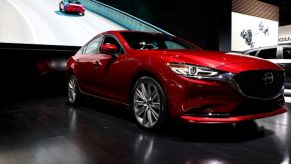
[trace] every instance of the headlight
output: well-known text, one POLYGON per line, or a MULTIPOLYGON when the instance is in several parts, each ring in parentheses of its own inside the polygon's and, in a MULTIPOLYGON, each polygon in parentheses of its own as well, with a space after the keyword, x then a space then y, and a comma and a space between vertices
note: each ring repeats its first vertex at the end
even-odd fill
POLYGON ((215 70, 210 68, 197 66, 188 64, 178 63, 167 63, 167 67, 168 65, 170 69, 177 74, 180 75, 187 77, 202 79, 203 78, 210 78, 217 77, 219 74, 219 72, 215 70))

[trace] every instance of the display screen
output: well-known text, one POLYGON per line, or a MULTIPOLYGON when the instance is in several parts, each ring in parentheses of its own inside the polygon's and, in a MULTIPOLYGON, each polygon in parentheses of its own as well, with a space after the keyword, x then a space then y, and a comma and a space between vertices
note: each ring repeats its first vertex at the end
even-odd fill
POLYGON ((252 16, 247 15, 234 12, 232 12, 232 25, 231 30, 232 28, 231 37, 231 50, 234 51, 242 51, 254 48, 276 45, 278 44, 278 27, 279 25, 277 21, 270 20, 252 16))
POLYGON ((81 4, 75 2, 76 0, 71 4, 67 3, 70 0, 66 0, 62 7, 60 4, 61 0, 1 0, 0 11, 0 43, 14 43, 33 44, 56 45, 82 46, 97 34, 109 30, 124 29, 121 26, 103 17, 88 10, 86 10, 83 16, 81 4), (66 6, 66 12, 64 9, 66 6))

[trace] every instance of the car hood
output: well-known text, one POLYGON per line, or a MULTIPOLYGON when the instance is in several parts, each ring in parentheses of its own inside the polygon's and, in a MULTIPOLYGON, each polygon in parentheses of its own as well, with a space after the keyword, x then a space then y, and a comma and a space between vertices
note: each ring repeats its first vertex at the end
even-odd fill
POLYGON ((270 62, 266 60, 255 57, 244 55, 235 54, 219 52, 200 50, 194 50, 196 51, 190 50, 185 50, 175 51, 169 50, 171 51, 163 51, 163 58, 164 58, 169 62, 178 62, 197 65, 221 70, 234 73, 238 73, 243 71, 252 70, 282 70, 282 68, 273 63, 270 62))

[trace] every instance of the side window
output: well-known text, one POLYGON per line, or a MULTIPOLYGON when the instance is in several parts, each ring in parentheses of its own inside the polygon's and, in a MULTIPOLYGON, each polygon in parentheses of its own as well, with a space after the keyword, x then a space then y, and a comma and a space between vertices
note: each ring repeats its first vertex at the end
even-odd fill
POLYGON ((118 41, 114 38, 110 36, 105 36, 103 43, 104 44, 109 44, 107 43, 114 44, 115 44, 117 48, 117 52, 115 53, 119 54, 123 54, 124 52, 121 46, 118 41))
POLYGON ((84 53, 85 54, 99 54, 99 48, 102 41, 102 37, 100 36, 96 38, 89 43, 88 42, 87 47, 84 53))
POLYGON ((283 59, 291 59, 291 47, 283 47, 283 59))
POLYGON ((252 56, 255 56, 257 52, 258 51, 254 51, 247 53, 252 56))
POLYGON ((179 44, 175 42, 169 41, 165 41, 165 46, 166 44, 167 49, 187 49, 185 47, 180 44, 179 44))
POLYGON ((273 48, 269 49, 262 50, 258 53, 258 57, 260 57, 266 59, 276 59, 276 55, 277 49, 276 48, 273 48))

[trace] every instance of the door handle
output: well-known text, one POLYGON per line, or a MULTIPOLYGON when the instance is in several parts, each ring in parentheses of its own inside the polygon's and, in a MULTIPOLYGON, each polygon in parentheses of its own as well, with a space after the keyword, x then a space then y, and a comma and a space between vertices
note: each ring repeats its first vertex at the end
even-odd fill
POLYGON ((78 65, 79 61, 79 59, 76 59, 75 64, 76 65, 78 65))
POLYGON ((102 65, 102 63, 98 60, 97 60, 93 62, 93 65, 96 67, 94 68, 99 68, 97 67, 102 65))

